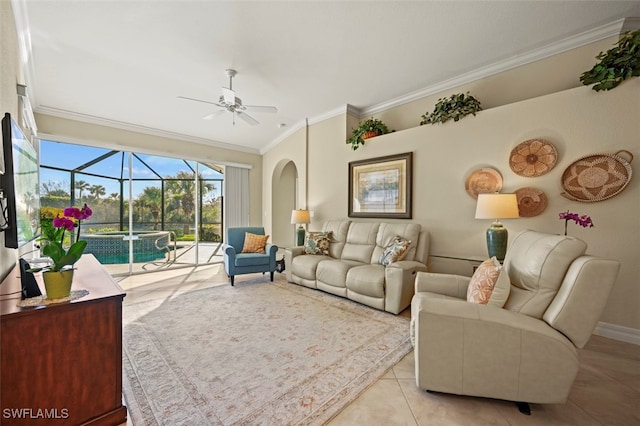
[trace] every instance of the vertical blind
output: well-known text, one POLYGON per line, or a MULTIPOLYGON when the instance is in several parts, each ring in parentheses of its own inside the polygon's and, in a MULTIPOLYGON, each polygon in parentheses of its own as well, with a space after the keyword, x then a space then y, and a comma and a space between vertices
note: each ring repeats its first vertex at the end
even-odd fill
POLYGON ((230 166, 225 166, 224 195, 224 233, 226 242, 227 229, 230 227, 236 227, 249 226, 249 169, 230 166))

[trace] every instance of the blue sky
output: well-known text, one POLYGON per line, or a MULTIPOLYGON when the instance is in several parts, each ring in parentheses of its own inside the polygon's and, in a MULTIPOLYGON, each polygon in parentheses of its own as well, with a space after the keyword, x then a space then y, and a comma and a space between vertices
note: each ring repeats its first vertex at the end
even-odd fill
MULTIPOLYGON (((67 169, 74 169, 112 151, 110 149, 99 148, 41 140, 40 145, 40 164, 67 169)), ((117 178, 121 176, 128 179, 129 173, 129 154, 117 153, 83 170, 90 173, 117 178)), ((191 172, 185 161, 161 156, 142 154, 137 154, 139 158, 157 173, 163 177, 175 176, 180 171, 191 172)), ((70 174, 41 167, 40 176, 41 183, 50 182, 57 182, 65 188, 69 186, 70 174)), ((106 188, 106 195, 119 192, 119 185, 117 180, 78 175, 75 180, 86 180, 90 185, 99 184, 106 188)), ((138 179, 157 179, 156 175, 138 159, 134 157, 133 164, 133 178, 138 179)), ((221 179, 223 175, 208 167, 200 165, 199 171, 206 179, 221 179)), ((151 182, 134 182, 134 199, 146 186, 155 185, 151 182)), ((186 161, 192 168, 196 169, 196 161, 186 161)), ((124 188, 128 188, 127 183, 124 188)))

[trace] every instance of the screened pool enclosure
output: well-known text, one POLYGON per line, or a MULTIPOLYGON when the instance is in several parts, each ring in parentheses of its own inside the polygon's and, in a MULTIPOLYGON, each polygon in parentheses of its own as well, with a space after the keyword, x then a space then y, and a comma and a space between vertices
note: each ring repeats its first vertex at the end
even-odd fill
POLYGON ((114 274, 150 271, 174 267, 220 262, 222 258, 223 186, 224 179, 223 166, 160 156, 40 140, 41 215, 43 222, 56 217, 65 207, 88 205, 93 211, 92 217, 82 223, 82 239, 87 241, 86 253, 91 253, 114 274))

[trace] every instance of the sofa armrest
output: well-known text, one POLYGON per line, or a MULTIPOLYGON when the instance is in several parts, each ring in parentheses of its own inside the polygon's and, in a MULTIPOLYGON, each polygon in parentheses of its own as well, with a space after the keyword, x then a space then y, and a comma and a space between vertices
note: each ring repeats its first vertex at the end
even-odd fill
POLYGON ((287 282, 293 282, 292 271, 292 262, 294 257, 304 254, 304 247, 291 247, 289 248, 285 248, 285 252, 284 256, 285 260, 285 271, 287 278, 287 282))
POLYGON ((276 258, 277 252, 279 248, 277 245, 271 244, 266 244, 265 248, 265 252, 269 255, 269 262, 270 266, 269 270, 272 272, 275 271, 276 267, 276 258))
POLYGON ((416 261, 399 261, 389 264, 385 269, 385 311, 398 314, 411 304, 411 299, 414 293, 414 282, 417 271, 426 271, 428 267, 424 264, 416 261))
POLYGON ((225 270, 229 276, 235 275, 235 265, 236 251, 234 247, 225 243, 223 250, 224 250, 224 257, 223 255, 224 260, 225 270))
POLYGON ((236 252, 235 248, 233 246, 229 245, 225 245, 224 248, 224 252, 227 256, 235 258, 236 252))
POLYGON ((470 277, 448 274, 444 274, 424 272, 418 272, 415 281, 415 293, 428 292, 454 297, 466 300, 468 285, 470 281, 470 277))
POLYGON ((567 338, 541 320, 497 307, 470 303, 460 300, 431 297, 427 294, 417 294, 412 301, 412 319, 415 335, 416 383, 422 389, 458 394, 477 395, 493 398, 536 403, 562 403, 566 400, 578 370, 579 362, 577 350, 567 338))

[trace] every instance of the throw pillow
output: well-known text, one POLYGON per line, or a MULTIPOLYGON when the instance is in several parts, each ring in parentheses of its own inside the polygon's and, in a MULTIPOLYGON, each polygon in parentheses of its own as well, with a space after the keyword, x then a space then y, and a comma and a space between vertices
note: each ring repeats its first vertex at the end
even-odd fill
POLYGON ((242 253, 266 253, 265 248, 269 235, 259 235, 246 232, 245 237, 242 253))
POLYGON ((508 276, 498 261, 495 256, 490 259, 485 260, 477 269, 470 280, 467 292, 467 301, 472 303, 485 304, 500 307, 504 306, 510 291, 510 284, 508 276))
POLYGON ((412 241, 403 238, 400 236, 396 236, 385 248, 381 257, 380 258, 379 263, 384 266, 388 266, 390 264, 397 261, 401 261, 406 255, 408 251, 412 241))
POLYGON ((488 305, 495 306, 501 308, 505 305, 508 298, 510 294, 511 284, 509 276, 504 267, 502 267, 499 274, 498 278, 495 284, 489 300, 488 305))
POLYGON ((314 255, 329 255, 330 239, 331 239, 332 231, 327 232, 308 232, 306 235, 304 245, 304 253, 314 255))

